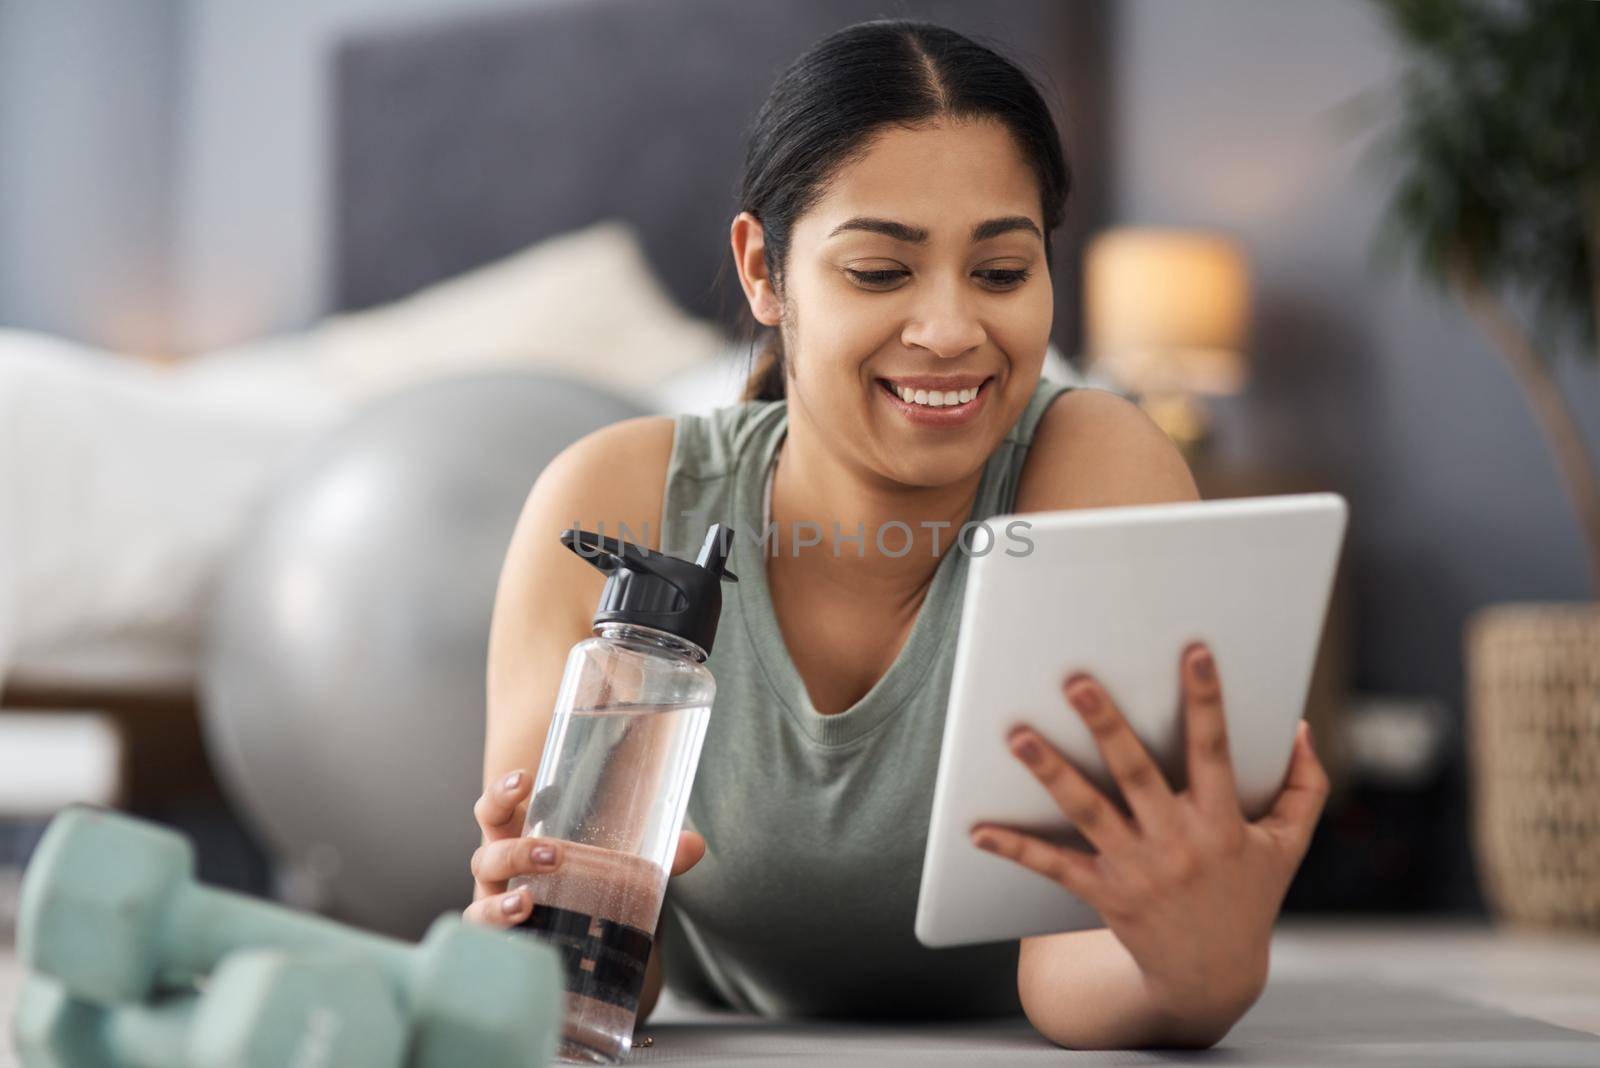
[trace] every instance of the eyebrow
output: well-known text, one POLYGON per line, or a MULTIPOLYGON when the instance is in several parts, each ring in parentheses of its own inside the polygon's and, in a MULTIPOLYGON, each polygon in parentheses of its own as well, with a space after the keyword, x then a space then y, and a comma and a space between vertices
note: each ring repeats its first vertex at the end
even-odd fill
MULTIPOLYGON (((884 234, 896 240, 912 244, 925 244, 929 237, 929 230, 887 219, 859 216, 838 225, 828 234, 829 238, 844 232, 857 230, 884 234)), ((971 241, 978 242, 1012 231, 1023 230, 1032 233, 1042 241, 1043 237, 1038 227, 1026 216, 1006 216, 987 220, 972 228, 971 241)))

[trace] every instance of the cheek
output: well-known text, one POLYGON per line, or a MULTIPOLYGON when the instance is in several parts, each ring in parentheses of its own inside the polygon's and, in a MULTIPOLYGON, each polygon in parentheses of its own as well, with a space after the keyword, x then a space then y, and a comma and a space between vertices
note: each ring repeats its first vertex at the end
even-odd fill
POLYGON ((1036 359, 1042 365, 1045 349, 1049 342, 1053 321, 1053 290, 1047 285, 1040 285, 1033 292, 1019 295, 1018 301, 990 323, 993 341, 1015 362, 1036 359))
POLYGON ((839 354, 857 353, 864 355, 882 346, 884 338, 893 336, 898 316, 892 305, 881 295, 865 293, 843 281, 823 279, 812 307, 822 309, 806 318, 812 338, 822 347, 839 354))
POLYGON ((796 374, 804 386, 821 394, 858 391, 864 372, 862 367, 887 346, 897 345, 899 317, 882 303, 840 290, 840 284, 827 278, 809 275, 794 287, 797 307, 805 310, 798 316, 796 374))
POLYGON ((795 387, 805 398, 816 402, 815 409, 820 413, 830 413, 829 418, 835 417, 859 424, 859 414, 852 406, 859 404, 865 350, 852 346, 846 338, 822 339, 807 337, 803 343, 796 367, 795 387))

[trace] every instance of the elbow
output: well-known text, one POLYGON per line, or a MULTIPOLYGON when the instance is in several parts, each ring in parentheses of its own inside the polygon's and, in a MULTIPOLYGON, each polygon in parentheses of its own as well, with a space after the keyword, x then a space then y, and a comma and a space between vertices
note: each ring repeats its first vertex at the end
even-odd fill
POLYGON ((1137 1048, 1139 1044, 1131 1034, 1115 1034, 1080 1014, 1064 1013, 1060 999, 1042 999, 1030 996, 1026 986, 1019 986, 1019 994, 1024 1014, 1037 1033, 1057 1047, 1069 1050, 1103 1050, 1137 1048))
POLYGON ((1092 1029, 1070 1032, 1061 1030, 1051 1021, 1037 1019, 1030 1014, 1029 1021, 1040 1035, 1058 1047, 1071 1050, 1201 1050, 1213 1048, 1222 1041, 1231 1030, 1235 1020, 1214 1024, 1197 1025, 1192 1023, 1170 1026, 1154 1023, 1148 1026, 1121 1033, 1097 1032, 1092 1029))
POLYGON ((1231 1020, 1218 1024, 1185 1025, 1167 1030, 1153 1041, 1147 1044, 1145 1048, 1203 1050, 1215 1047, 1231 1030, 1235 1020, 1231 1020))
POLYGON ((1098 1006, 1103 1012, 1096 1014, 1093 1008, 1079 1003, 1077 1011, 1067 1011, 1059 998, 1043 1004, 1024 995, 1022 999, 1023 1010, 1030 1023, 1040 1035, 1058 1047, 1075 1050, 1159 1050, 1166 1049, 1205 1050, 1216 1046, 1225 1038, 1254 1001, 1224 1010, 1200 1013, 1179 1018, 1162 1013, 1147 1005, 1132 1007, 1098 1006))
POLYGON ((1244 996, 1229 1003, 1182 1019, 1174 1018, 1165 1020, 1157 1030, 1158 1041, 1153 1044, 1162 1048, 1179 1049, 1209 1049, 1221 1042, 1259 998, 1264 989, 1264 981, 1244 996))

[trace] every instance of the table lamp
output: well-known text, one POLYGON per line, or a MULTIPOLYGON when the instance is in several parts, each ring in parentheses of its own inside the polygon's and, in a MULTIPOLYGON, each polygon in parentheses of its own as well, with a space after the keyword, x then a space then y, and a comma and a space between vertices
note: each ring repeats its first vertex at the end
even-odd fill
POLYGON ((1104 231, 1089 243, 1085 274, 1086 337, 1089 363, 1131 394, 1192 463, 1210 443, 1211 421, 1204 397, 1240 393, 1249 377, 1244 345, 1249 311, 1248 269, 1242 247, 1228 237, 1208 231, 1126 227, 1104 231))

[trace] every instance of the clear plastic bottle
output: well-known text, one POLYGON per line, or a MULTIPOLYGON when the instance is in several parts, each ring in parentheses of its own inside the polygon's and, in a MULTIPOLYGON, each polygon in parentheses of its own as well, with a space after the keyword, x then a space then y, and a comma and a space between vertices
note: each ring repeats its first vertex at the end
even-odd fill
POLYGON ((564 841, 562 863, 554 873, 513 878, 509 889, 530 886, 535 907, 520 927, 547 941, 561 952, 566 969, 566 1008, 559 1058, 567 1062, 617 1064, 629 1054, 644 975, 715 692, 715 680, 705 666, 720 614, 721 581, 737 579, 725 566, 733 531, 714 523, 694 563, 585 531, 567 529, 560 537, 569 548, 609 575, 594 622, 595 636, 576 644, 569 654, 522 833, 564 841))

